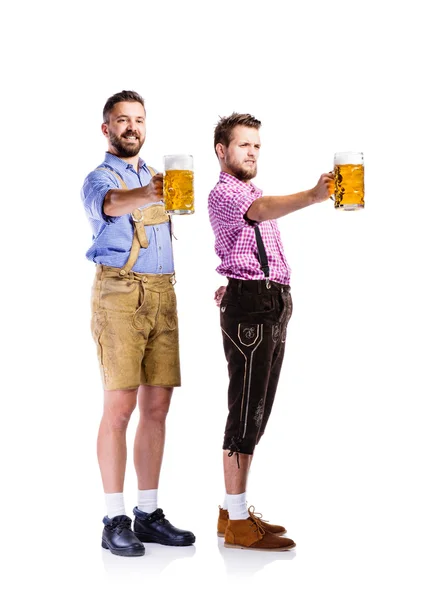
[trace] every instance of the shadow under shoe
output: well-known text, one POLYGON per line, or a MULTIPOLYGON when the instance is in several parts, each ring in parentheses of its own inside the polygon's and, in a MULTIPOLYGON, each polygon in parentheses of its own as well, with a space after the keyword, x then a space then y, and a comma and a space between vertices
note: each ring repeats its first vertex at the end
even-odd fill
MULTIPOLYGON (((263 520, 261 513, 255 513, 255 509, 253 505, 248 510, 249 514, 254 517, 267 532, 277 535, 285 535, 287 531, 283 526, 271 524, 263 520)), ((219 507, 219 515, 217 525, 217 533, 218 537, 224 537, 226 529, 228 524, 229 516, 228 510, 219 507)))
POLYGON ((165 545, 174 546, 187 546, 195 543, 195 537, 193 533, 189 531, 176 528, 166 519, 162 509, 159 508, 151 513, 146 513, 135 507, 133 510, 135 516, 134 527, 134 532, 137 538, 143 542, 153 542, 165 545))
POLYGON ((135 535, 131 529, 131 519, 125 515, 119 515, 111 519, 104 517, 103 522, 105 526, 102 535, 102 547, 109 550, 112 554, 129 557, 134 556, 143 556, 145 553, 145 548, 135 535))
POLYGON ((296 544, 293 540, 270 533, 263 528, 258 519, 251 515, 248 519, 242 520, 229 520, 225 534, 225 541, 224 546, 228 548, 235 548, 270 551, 286 551, 294 548, 296 544))

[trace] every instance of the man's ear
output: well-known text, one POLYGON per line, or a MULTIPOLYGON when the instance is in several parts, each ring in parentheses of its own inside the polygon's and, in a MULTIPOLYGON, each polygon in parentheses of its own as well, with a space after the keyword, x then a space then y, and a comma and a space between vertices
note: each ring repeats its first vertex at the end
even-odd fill
POLYGON ((225 146, 222 143, 218 143, 215 147, 216 152, 219 159, 225 159, 225 154, 226 150, 225 146))
POLYGON ((105 137, 108 137, 108 124, 106 123, 102 123, 101 128, 102 132, 105 137))

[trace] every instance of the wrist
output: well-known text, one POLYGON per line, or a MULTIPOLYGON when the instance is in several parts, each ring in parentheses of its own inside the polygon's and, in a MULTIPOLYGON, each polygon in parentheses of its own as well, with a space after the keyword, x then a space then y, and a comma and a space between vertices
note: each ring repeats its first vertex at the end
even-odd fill
POLYGON ((304 193, 306 194, 306 197, 307 205, 309 206, 315 203, 317 203, 317 195, 315 189, 316 188, 313 188, 304 193))

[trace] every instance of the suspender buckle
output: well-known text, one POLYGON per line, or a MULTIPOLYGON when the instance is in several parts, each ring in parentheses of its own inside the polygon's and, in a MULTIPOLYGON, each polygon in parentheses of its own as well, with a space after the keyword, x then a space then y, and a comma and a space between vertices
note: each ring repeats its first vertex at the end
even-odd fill
POLYGON ((142 222, 144 219, 143 214, 138 220, 133 214, 133 212, 131 215, 134 222, 142 222))
POLYGON ((271 283, 269 279, 270 278, 266 278, 266 288, 269 289, 271 288, 271 283))

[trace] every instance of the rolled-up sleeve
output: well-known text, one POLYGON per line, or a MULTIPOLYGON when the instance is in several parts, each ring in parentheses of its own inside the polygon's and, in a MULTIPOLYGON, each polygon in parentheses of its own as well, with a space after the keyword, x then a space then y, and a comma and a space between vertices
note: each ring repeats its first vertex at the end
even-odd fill
POLYGON ((244 217, 251 205, 255 199, 254 195, 251 193, 235 191, 223 185, 219 185, 212 192, 209 202, 209 206, 220 227, 241 228, 248 225, 244 217))
POLYGON ((108 191, 120 188, 117 178, 109 171, 96 171, 92 171, 85 179, 82 190, 82 198, 86 212, 92 219, 108 222, 114 222, 121 217, 110 217, 103 212, 103 205, 105 197, 108 191))

